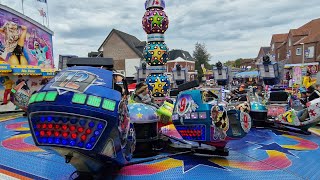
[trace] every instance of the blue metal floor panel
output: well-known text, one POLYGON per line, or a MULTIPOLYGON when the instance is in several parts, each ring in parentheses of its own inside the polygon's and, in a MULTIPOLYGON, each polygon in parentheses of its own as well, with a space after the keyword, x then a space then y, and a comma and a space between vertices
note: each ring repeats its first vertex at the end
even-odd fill
MULTIPOLYGON (((319 147, 320 141, 320 137, 313 135, 309 135, 285 134, 265 129, 253 129, 246 137, 241 140, 231 142, 227 145, 230 147, 230 155, 224 158, 220 157, 203 157, 187 155, 183 155, 147 163, 125 167, 119 173, 114 179, 128 179, 132 180, 147 179, 208 179, 278 179, 284 180, 289 179, 319 179, 320 175, 320 152, 319 147)), ((0 122, 0 177, 14 177, 18 179, 67 179, 76 169, 70 165, 65 163, 63 158, 50 151, 45 151, 33 145, 33 141, 29 131, 28 124, 26 118, 18 118, 9 120, 1 119, 0 122)))

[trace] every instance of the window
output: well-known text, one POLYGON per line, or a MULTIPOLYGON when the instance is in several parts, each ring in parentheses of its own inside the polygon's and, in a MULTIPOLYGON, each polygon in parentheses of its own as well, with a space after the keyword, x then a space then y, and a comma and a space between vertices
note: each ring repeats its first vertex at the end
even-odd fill
POLYGON ((274 50, 274 46, 275 48, 274 42, 271 47, 272 49, 273 52, 274 50))
POLYGON ((307 58, 314 58, 314 46, 310 46, 312 47, 308 47, 308 54, 307 58))
POLYGON ((302 53, 302 52, 301 48, 296 48, 296 55, 301 55, 302 53))
POLYGON ((280 57, 280 53, 278 53, 278 57, 277 57, 279 61, 280 57))

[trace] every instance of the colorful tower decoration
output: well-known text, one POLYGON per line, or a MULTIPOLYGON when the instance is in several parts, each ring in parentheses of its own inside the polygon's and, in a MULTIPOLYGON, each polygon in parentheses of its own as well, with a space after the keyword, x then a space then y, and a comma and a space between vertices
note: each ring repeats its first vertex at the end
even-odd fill
POLYGON ((147 38, 148 42, 144 50, 144 59, 149 66, 150 74, 147 76, 146 81, 152 94, 155 99, 157 104, 163 104, 164 98, 167 94, 170 88, 170 82, 168 78, 163 72, 166 72, 165 65, 168 60, 168 49, 164 41, 164 34, 168 28, 169 20, 165 12, 164 13, 165 4, 164 0, 146 0, 145 5, 146 12, 143 17, 142 22, 143 28, 147 34, 147 38))

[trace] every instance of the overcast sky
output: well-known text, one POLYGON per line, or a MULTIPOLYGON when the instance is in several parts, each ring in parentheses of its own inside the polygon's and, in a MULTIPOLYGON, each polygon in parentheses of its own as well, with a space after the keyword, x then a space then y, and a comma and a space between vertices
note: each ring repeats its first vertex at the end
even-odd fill
MULTIPOLYGON (((313 19, 320 18, 320 5, 319 0, 310 0, 306 1, 298 0, 270 0, 266 1, 256 0, 167 0, 165 9, 170 21, 169 28, 166 33, 166 43, 170 49, 181 49, 189 51, 192 54, 196 42, 205 43, 208 51, 212 57, 211 62, 214 63, 220 60, 224 61, 240 58, 252 58, 256 57, 261 46, 269 46, 272 34, 281 33, 287 33, 289 29, 297 28, 313 19)), ((59 54, 71 54, 81 56, 86 56, 89 51, 96 51, 113 28, 123 31, 135 36, 142 41, 146 40, 146 34, 142 28, 141 21, 145 11, 144 6, 144 0, 47 0, 49 5, 50 28, 54 31, 55 35, 53 39, 55 60, 57 62, 59 54)), ((36 8, 41 8, 43 4, 36 3, 36 0, 25 0, 25 14, 41 22, 43 22, 36 8)), ((21 11, 21 0, 0 0, 1 3, 20 11, 21 11)))

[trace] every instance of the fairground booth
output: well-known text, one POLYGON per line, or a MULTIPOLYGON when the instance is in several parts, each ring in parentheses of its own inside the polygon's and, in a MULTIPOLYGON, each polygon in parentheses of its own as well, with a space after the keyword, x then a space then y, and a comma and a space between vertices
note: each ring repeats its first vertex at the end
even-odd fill
POLYGON ((289 87, 300 87, 302 84, 303 86, 303 77, 307 75, 307 71, 309 73, 311 74, 309 74, 312 79, 317 80, 319 77, 319 62, 312 62, 314 63, 295 64, 286 64, 284 67, 284 75, 282 84, 289 87))
POLYGON ((49 81, 48 79, 53 78, 55 74, 53 54, 52 39, 53 32, 35 21, 20 13, 6 6, 0 5, 0 99, 1 103, 0 112, 16 111, 20 109, 10 101, 10 95, 11 91, 23 89, 26 94, 31 94, 38 90, 49 81))
POLYGON ((244 82, 248 84, 249 85, 257 83, 259 78, 259 72, 257 71, 244 71, 246 72, 241 72, 236 74, 235 76, 234 74, 234 78, 240 79, 242 83, 243 82, 244 84, 244 82))

